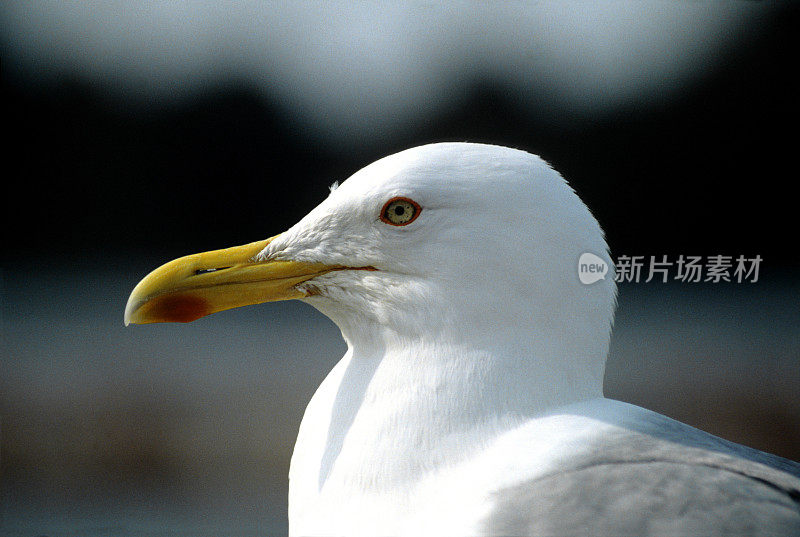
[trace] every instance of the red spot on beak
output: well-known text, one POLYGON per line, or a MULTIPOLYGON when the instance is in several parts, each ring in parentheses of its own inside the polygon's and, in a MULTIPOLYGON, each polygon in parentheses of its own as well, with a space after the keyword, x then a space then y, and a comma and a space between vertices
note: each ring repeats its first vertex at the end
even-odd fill
POLYGON ((203 299, 195 296, 183 294, 167 295, 154 298, 149 305, 149 313, 147 314, 159 322, 177 322, 188 323, 205 316, 211 313, 208 303, 203 299))

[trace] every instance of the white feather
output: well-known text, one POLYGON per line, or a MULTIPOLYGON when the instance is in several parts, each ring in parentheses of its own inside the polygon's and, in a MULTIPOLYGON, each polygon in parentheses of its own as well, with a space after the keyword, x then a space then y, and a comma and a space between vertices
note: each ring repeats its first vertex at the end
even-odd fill
POLYGON ((480 535, 496 531, 487 522, 497 515, 502 491, 572 463, 608 431, 648 422, 644 410, 602 399, 602 385, 616 296, 613 271, 592 286, 579 283, 576 261, 584 251, 602 255, 613 268, 600 226, 566 181, 540 158, 519 150, 478 144, 446 143, 415 148, 381 159, 358 172, 332 191, 329 197, 263 251, 262 256, 377 269, 330 272, 307 283, 315 292, 305 300, 331 318, 340 328, 349 349, 316 392, 305 412, 291 464, 289 510, 291 535, 480 535), (420 216, 406 227, 391 226, 379 219, 382 206, 396 195, 410 198, 421 206, 420 216))

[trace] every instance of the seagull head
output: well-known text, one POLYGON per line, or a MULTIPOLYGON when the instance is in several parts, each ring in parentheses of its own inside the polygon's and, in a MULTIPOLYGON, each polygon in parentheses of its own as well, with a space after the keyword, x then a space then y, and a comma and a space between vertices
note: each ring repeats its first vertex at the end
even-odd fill
POLYGON ((611 265, 601 227, 564 179, 542 159, 524 151, 498 146, 467 143, 438 143, 410 149, 378 160, 352 175, 298 223, 280 235, 247 245, 187 256, 163 265, 142 280, 132 292, 125 311, 125 323, 191 321, 228 308, 277 300, 296 299, 306 301, 335 321, 350 346, 422 341, 467 341, 473 346, 504 345, 518 352, 535 349, 535 354, 567 353, 598 365, 592 375, 602 377, 615 304, 613 269, 604 278, 586 286, 578 278, 578 260, 583 253, 593 253, 611 265))

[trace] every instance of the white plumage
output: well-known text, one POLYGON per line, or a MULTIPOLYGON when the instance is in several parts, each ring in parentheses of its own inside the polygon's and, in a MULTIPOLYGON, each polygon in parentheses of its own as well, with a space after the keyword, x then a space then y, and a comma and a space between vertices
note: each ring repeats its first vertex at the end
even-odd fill
POLYGON ((600 226, 562 177, 541 159, 523 151, 481 144, 445 143, 414 148, 376 161, 334 188, 327 199, 287 232, 265 242, 175 260, 150 275, 134 290, 126 310, 126 322, 189 320, 215 311, 258 301, 300 298, 322 311, 340 327, 349 349, 315 393, 304 415, 291 463, 289 503, 290 534, 296 536, 661 535, 800 535, 800 464, 731 443, 642 408, 603 398, 603 378, 616 298, 613 270, 590 286, 579 282, 577 266, 580 255, 590 252, 612 266, 600 226))
POLYGON ((379 160, 342 183, 320 206, 265 248, 263 257, 373 267, 378 271, 335 271, 301 285, 313 293, 306 299, 340 326, 349 350, 315 393, 302 422, 290 472, 290 528, 293 535, 428 535, 653 534, 800 531, 799 465, 732 444, 640 408, 602 398, 602 382, 615 304, 613 274, 592 285, 580 284, 576 260, 586 251, 610 261, 602 231, 590 212, 562 178, 537 156, 511 149, 478 144, 448 143, 419 147, 379 160), (406 227, 388 226, 375 215, 385 201, 397 195, 415 200, 422 208, 418 219, 406 227))

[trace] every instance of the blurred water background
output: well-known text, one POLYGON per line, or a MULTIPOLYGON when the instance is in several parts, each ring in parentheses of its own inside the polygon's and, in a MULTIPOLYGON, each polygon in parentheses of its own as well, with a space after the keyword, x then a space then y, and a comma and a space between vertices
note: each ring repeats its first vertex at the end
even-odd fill
POLYGON ((151 268, 180 255, 262 239, 284 230, 326 196, 327 186, 383 155, 422 143, 453 139, 500 143, 540 153, 567 177, 603 225, 614 255, 761 255, 764 259, 757 283, 623 283, 606 378, 606 395, 655 410, 735 441, 798 460, 800 456, 800 300, 795 205, 785 185, 796 180, 796 136, 785 127, 798 124, 796 65, 800 8, 794 2, 646 2, 419 3, 105 2, 5 2, 0 8, 0 69, 7 156, 0 282, 0 535, 285 535, 288 460, 303 410, 314 389, 345 350, 337 329, 321 314, 299 302, 260 305, 218 314, 190 324, 123 328, 122 315, 129 291, 151 268))

